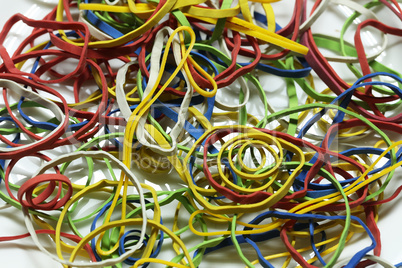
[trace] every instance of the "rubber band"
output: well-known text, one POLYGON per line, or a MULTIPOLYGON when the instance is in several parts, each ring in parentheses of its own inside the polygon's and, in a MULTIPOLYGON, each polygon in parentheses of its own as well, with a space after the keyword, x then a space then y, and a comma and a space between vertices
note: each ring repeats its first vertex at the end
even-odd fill
POLYGON ((298 267, 364 267, 377 262, 386 267, 395 267, 382 257, 385 243, 381 236, 382 204, 392 202, 401 192, 401 187, 391 188, 402 160, 400 114, 402 79, 397 71, 382 63, 381 56, 390 51, 387 34, 401 35, 399 29, 385 24, 380 9, 392 13, 393 19, 401 19, 401 11, 396 1, 374 0, 363 5, 346 0, 315 1, 309 16, 307 1, 300 0, 283 10, 289 19, 285 26, 279 25, 276 1, 152 1, 146 2, 107 0, 101 2, 60 0, 57 6, 41 20, 33 20, 20 15, 13 15, 0 35, 0 43, 5 44, 17 22, 21 21, 32 29, 12 53, 2 44, 0 50, 3 62, 0 66, 3 102, 0 111, 0 173, 6 191, 0 191, 0 198, 14 209, 22 211, 28 233, 0 238, 4 242, 30 236, 39 250, 65 267, 144 266, 195 267, 215 264, 204 258, 211 254, 220 257, 229 248, 245 266, 286 267, 297 263, 298 267), (352 10, 340 28, 339 37, 315 33, 315 26, 328 11, 337 15, 336 6, 345 6, 352 10), (379 32, 378 49, 366 55, 364 37, 367 25, 379 32), (20 171, 30 158, 41 161, 37 170, 20 171), (56 255, 46 248, 39 234, 49 233, 56 255), (351 74, 351 78, 336 72, 330 62, 337 62, 351 74), (360 235, 372 241, 358 248, 353 242, 360 235), (323 50, 330 50, 335 56, 328 55, 323 50))

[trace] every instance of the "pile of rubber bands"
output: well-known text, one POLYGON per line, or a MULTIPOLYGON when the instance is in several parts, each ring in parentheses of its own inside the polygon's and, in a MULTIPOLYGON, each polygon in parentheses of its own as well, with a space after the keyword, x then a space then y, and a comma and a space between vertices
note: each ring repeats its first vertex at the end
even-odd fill
POLYGON ((0 115, 0 198, 9 206, 17 207, 24 216, 27 233, 0 237, 3 244, 16 239, 31 239, 42 252, 65 267, 216 267, 210 256, 220 256, 228 265, 237 260, 246 267, 366 267, 377 263, 385 267, 402 267, 381 257, 380 206, 398 197, 402 187, 386 187, 396 180, 402 156, 401 74, 382 63, 377 58, 389 49, 387 36, 402 37, 402 28, 383 23, 377 14, 381 10, 400 24, 402 10, 396 0, 353 1, 349 0, 319 0, 308 10, 308 0, 295 0, 287 10, 291 15, 287 25, 280 25, 275 18, 276 0, 137 0, 60 0, 58 5, 41 20, 34 20, 17 13, 7 21, 0 34, 0 83, 2 95, 0 115), (351 10, 338 36, 313 33, 314 22, 339 5, 351 10), (12 52, 4 45, 17 22, 30 27, 30 32, 12 52), (372 53, 362 39, 364 31, 376 32, 382 45, 372 53), (354 251, 351 259, 341 257, 357 237, 371 239, 370 243, 354 251), (37 159, 38 167, 28 167, 28 176, 17 173, 28 159, 37 159), (335 71, 334 64, 341 64, 353 77, 344 78, 335 71), (273 95, 280 94, 286 99, 279 106, 273 95), (43 244, 50 236, 54 251, 43 244), (276 90, 272 78, 283 83, 276 90), (314 87, 318 79, 325 88, 314 87))

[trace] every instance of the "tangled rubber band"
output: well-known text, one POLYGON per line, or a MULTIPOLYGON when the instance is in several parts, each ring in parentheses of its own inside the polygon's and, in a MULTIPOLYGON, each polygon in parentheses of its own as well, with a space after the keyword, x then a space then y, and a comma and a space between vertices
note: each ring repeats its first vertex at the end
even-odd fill
POLYGON ((366 267, 377 263, 385 267, 401 267, 401 257, 386 255, 381 224, 385 213, 398 213, 393 205, 402 189, 396 178, 402 162, 401 120, 402 76, 382 59, 392 50, 390 35, 400 39, 402 31, 397 25, 402 18, 402 10, 396 0, 375 0, 363 3, 346 0, 295 1, 291 7, 274 0, 205 1, 159 0, 146 1, 122 0, 83 1, 59 0, 53 10, 38 21, 15 13, 5 24, 0 34, 0 84, 2 91, 0 114, 0 174, 3 182, 0 197, 6 204, 0 209, 21 211, 27 232, 0 237, 3 243, 18 239, 32 239, 38 250, 64 267, 190 267, 217 266, 216 258, 223 258, 228 265, 237 264, 254 267, 366 267), (347 10, 346 18, 337 31, 317 32, 316 27, 329 16, 339 15, 342 10, 347 10), (29 31, 17 47, 11 48, 6 45, 17 23, 26 25, 29 31), (378 37, 375 50, 365 39, 366 34, 378 37), (396 21, 391 26, 384 14, 396 21), (277 16, 286 13, 286 23, 277 16), (44 241, 44 233, 51 241, 44 241))

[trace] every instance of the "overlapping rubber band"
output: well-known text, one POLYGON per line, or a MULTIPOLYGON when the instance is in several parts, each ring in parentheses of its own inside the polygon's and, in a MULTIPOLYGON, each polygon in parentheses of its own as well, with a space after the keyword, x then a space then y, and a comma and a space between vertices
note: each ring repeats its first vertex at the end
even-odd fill
POLYGON ((402 30, 381 21, 380 9, 400 21, 402 12, 397 1, 374 0, 363 5, 349 0, 317 0, 307 14, 307 1, 295 0, 285 26, 276 21, 276 0, 246 1, 163 0, 144 2, 130 0, 78 1, 60 0, 57 6, 41 20, 33 20, 17 13, 8 20, 0 34, 0 83, 3 101, 0 111, 0 169, 5 191, 0 191, 0 198, 23 213, 28 233, 0 237, 2 242, 29 237, 42 252, 65 267, 150 267, 157 264, 172 267, 191 267, 216 266, 208 260, 212 254, 236 254, 238 261, 249 267, 364 267, 377 263, 385 267, 399 267, 383 257, 380 226, 382 205, 394 202, 402 189, 394 179, 402 162, 400 113, 402 77, 379 59, 389 48, 388 35, 401 36, 402 30), (337 36, 314 32, 315 26, 335 6, 348 7, 351 12, 337 36), (32 30, 12 53, 4 44, 17 22, 25 23, 32 30), (370 52, 361 35, 368 30, 379 33, 379 49, 370 52), (25 161, 41 161, 26 177, 19 175, 25 161), (332 67, 333 61, 343 65, 353 78, 346 79, 332 67), (56 254, 45 248, 40 234, 50 234, 56 254), (364 246, 356 248, 351 241, 360 234, 368 239, 364 246), (277 90, 267 77, 279 79, 284 84, 277 90), (322 88, 314 87, 317 79, 326 85, 322 88), (283 104, 275 100, 277 95, 284 97, 283 104), (73 177, 77 171, 82 179, 73 177))

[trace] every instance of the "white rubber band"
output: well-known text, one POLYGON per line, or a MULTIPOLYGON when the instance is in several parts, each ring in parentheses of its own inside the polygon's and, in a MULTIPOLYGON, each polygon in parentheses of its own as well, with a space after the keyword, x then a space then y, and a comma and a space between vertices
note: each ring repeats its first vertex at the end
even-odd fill
POLYGON ((96 159, 104 159, 106 158, 119 167, 125 174, 136 188, 138 192, 143 218, 141 233, 137 243, 128 251, 116 258, 106 260, 92 263, 75 262, 71 262, 61 259, 57 256, 49 252, 40 242, 34 228, 28 209, 23 207, 24 220, 28 231, 37 247, 44 253, 54 260, 64 265, 78 267, 101 267, 114 265, 123 261, 129 257, 142 246, 146 231, 147 224, 146 207, 143 190, 136 176, 119 160, 108 152, 102 151, 78 151, 63 155, 48 162, 41 166, 37 172, 32 177, 42 174, 47 170, 51 168, 66 162, 70 162, 76 159, 84 157, 90 157, 96 159))
POLYGON ((95 27, 85 18, 85 12, 84 10, 80 10, 78 20, 80 22, 82 22, 86 24, 88 28, 91 35, 92 36, 98 40, 103 41, 110 40, 114 39, 112 37, 95 27))
POLYGON ((46 98, 45 98, 38 94, 25 88, 19 84, 11 80, 5 79, 0 79, 0 86, 8 89, 24 97, 45 107, 52 111, 56 118, 61 122, 56 128, 46 135, 41 139, 32 143, 20 146, 9 148, 0 147, 0 152, 10 152, 21 151, 25 150, 25 149, 45 140, 49 137, 52 137, 54 133, 58 132, 63 126, 65 122, 68 118, 56 104, 52 101, 46 98))

